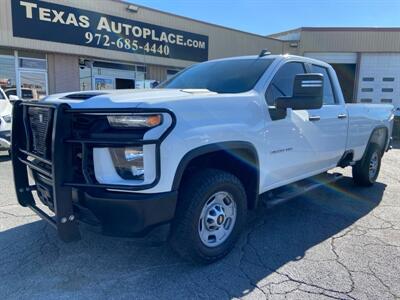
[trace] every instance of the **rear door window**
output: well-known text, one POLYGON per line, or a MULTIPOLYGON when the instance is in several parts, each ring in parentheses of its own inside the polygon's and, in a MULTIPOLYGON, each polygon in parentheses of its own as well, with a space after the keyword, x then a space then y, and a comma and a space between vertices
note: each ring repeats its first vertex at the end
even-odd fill
POLYGON ((313 65, 312 66, 312 73, 318 73, 322 74, 324 78, 323 97, 323 104, 326 105, 332 105, 336 104, 335 96, 333 90, 331 79, 328 72, 327 68, 321 66, 313 65))

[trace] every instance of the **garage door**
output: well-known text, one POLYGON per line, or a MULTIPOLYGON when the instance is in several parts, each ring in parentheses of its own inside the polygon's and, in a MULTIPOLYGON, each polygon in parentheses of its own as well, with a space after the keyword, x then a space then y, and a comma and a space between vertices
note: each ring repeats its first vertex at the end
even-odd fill
POLYGON ((394 53, 385 53, 381 54, 373 53, 363 53, 361 56, 360 71, 357 97, 358 101, 366 103, 392 103, 397 110, 397 115, 400 115, 400 54, 394 53))

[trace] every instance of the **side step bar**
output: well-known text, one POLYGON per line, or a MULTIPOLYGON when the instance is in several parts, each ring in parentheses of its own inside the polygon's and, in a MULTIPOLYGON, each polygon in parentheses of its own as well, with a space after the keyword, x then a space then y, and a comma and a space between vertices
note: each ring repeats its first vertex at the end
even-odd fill
POLYGON ((339 173, 335 173, 331 174, 327 173, 323 173, 300 181, 298 181, 293 183, 286 186, 275 189, 265 193, 262 198, 262 202, 268 206, 273 206, 278 204, 289 200, 315 189, 333 182, 335 182, 343 177, 343 175, 339 173))

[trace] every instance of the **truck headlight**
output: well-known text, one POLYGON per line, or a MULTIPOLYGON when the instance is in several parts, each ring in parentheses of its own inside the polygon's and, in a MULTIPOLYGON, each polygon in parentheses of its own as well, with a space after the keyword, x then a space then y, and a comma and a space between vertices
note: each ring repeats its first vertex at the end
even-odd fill
POLYGON ((116 128, 141 128, 139 127, 151 128, 160 125, 162 122, 162 115, 158 114, 132 114, 128 115, 124 114, 125 115, 113 115, 107 116, 108 121, 111 127, 116 128))
POLYGON ((144 180, 144 166, 143 151, 143 147, 128 147, 126 148, 110 148, 110 152, 112 157, 115 168, 119 176, 127 180, 144 180))
POLYGON ((6 115, 4 116, 3 117, 4 121, 7 123, 11 123, 12 119, 11 115, 6 115))

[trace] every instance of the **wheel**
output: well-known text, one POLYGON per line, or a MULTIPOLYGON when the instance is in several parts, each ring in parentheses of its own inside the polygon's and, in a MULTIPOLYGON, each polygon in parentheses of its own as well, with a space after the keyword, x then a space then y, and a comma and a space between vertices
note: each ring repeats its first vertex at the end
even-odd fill
POLYGON ((354 165, 352 171, 353 179, 355 183, 361 186, 370 186, 374 184, 379 174, 381 164, 382 150, 377 144, 370 144, 366 152, 364 157, 354 165))
POLYGON ((180 191, 176 216, 171 228, 170 243, 173 249, 185 259, 197 263, 211 263, 223 257, 230 252, 238 238, 246 222, 247 206, 247 200, 245 191, 243 186, 239 179, 231 174, 220 170, 212 169, 207 169, 197 173, 189 180, 183 183, 180 191))

